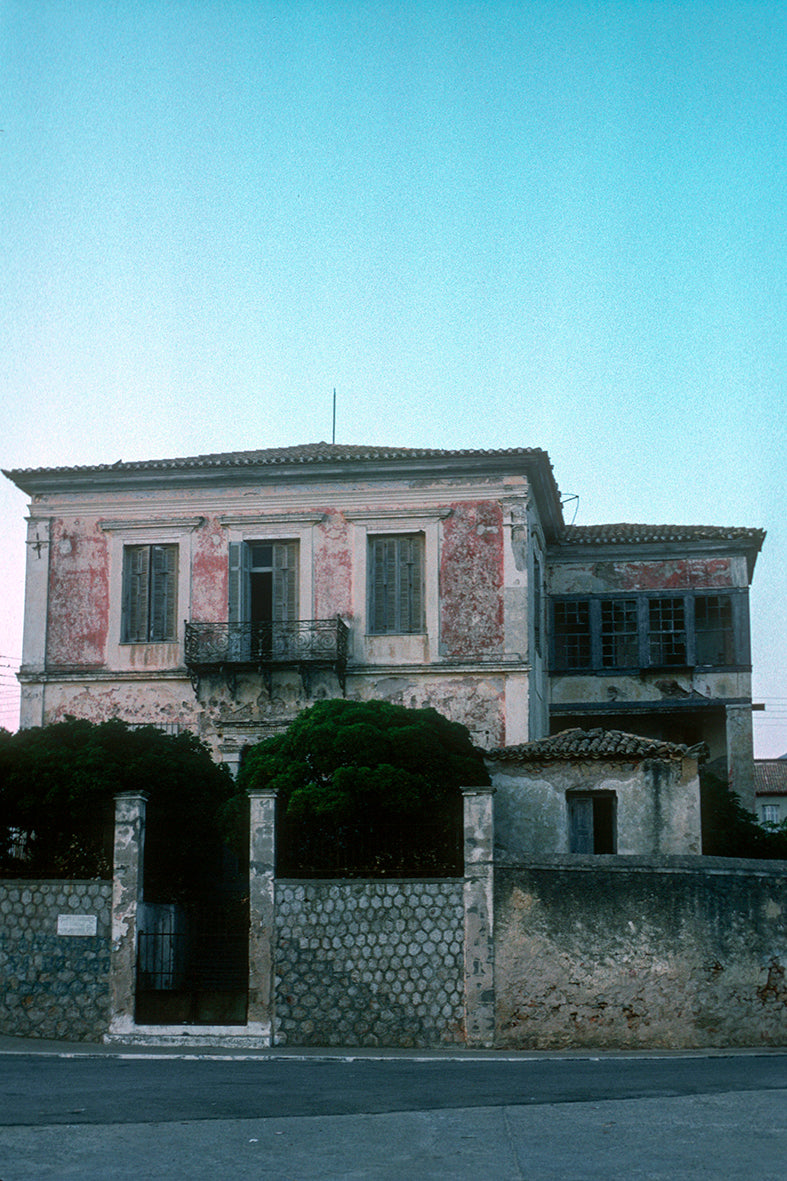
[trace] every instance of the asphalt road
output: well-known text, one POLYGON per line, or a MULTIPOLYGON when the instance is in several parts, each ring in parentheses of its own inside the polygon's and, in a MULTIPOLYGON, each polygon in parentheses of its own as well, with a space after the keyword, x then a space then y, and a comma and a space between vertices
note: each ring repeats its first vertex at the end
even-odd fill
POLYGON ((269 1055, 216 1061, 194 1057, 0 1055, 0 1181, 102 1181, 106 1178, 216 1178, 308 1181, 329 1178, 503 1181, 525 1178, 686 1178, 782 1181, 787 1175, 787 1054, 732 1054, 728 1056, 636 1056, 483 1058, 292 1059, 269 1055))
POLYGON ((650 1059, 625 1057, 499 1060, 461 1058, 433 1060, 359 1058, 354 1060, 265 1058, 224 1060, 125 1058, 0 1057, 0 1124, 4 1126, 36 1126, 56 1124, 115 1124, 219 1119, 284 1118, 585 1102, 626 1099, 714 1094, 787 1089, 787 1055, 735 1057, 675 1057, 650 1059))

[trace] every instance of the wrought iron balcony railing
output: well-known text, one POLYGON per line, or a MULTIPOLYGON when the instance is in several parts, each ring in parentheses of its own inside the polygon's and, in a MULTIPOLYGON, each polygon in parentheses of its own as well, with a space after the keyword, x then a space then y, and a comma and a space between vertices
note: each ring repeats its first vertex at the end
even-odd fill
POLYGON ((213 670, 227 673, 244 668, 256 668, 266 672, 277 666, 298 666, 303 671, 315 666, 334 667, 343 689, 347 660, 349 629, 340 617, 334 619, 281 622, 187 622, 185 626, 185 661, 192 674, 199 676, 213 670))

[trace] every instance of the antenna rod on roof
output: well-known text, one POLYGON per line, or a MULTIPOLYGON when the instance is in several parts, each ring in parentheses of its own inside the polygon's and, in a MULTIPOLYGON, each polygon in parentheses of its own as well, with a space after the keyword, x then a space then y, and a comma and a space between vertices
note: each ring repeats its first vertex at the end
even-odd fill
POLYGON ((336 390, 334 387, 333 392, 333 409, 332 432, 332 443, 335 444, 336 424, 336 390))

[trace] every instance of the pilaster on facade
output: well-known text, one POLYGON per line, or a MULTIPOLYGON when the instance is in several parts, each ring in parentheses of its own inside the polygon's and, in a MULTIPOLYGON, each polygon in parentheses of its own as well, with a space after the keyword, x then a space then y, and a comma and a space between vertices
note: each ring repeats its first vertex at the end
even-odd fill
POLYGON ((46 648, 50 562, 50 523, 48 519, 29 517, 27 523, 25 600, 23 632, 23 668, 31 673, 43 670, 46 663, 46 648))
POLYGON ((274 1012, 275 935, 275 860, 276 838, 276 791, 269 789, 249 790, 250 808, 249 886, 249 977, 247 1023, 246 1033, 268 1045, 273 1043, 274 1012))
POLYGON ((726 732, 728 777, 730 789, 737 794, 743 807, 750 812, 755 812, 756 806, 754 778, 753 747, 753 723, 751 702, 745 702, 740 704, 727 704, 726 709, 726 732))
POLYGON ((489 787, 462 788, 464 800, 464 957, 465 1035, 468 1046, 491 1047, 495 1041, 495 960, 494 937, 494 820, 493 800, 494 788, 489 787))
POLYGON ((143 898, 144 841, 147 793, 126 792, 117 795, 115 801, 114 865, 112 904, 111 982, 111 999, 110 1036, 129 1034, 134 1031, 135 1011, 138 910, 143 898))

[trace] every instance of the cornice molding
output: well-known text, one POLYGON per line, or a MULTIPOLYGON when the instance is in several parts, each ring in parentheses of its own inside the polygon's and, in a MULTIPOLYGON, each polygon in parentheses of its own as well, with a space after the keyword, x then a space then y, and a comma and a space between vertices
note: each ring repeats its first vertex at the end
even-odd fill
POLYGON ((281 512, 274 512, 263 514, 256 513, 225 515, 218 516, 219 524, 224 527, 267 526, 277 526, 281 524, 291 524, 314 525, 321 523, 326 517, 325 512, 303 513, 281 512))
POLYGON ((205 518, 201 516, 185 518, 156 518, 99 520, 98 524, 100 529, 105 532, 127 531, 149 531, 159 529, 171 529, 186 530, 191 532, 204 525, 205 518))
POLYGON ((474 501, 516 501, 527 494, 527 485, 514 489, 497 479, 484 482, 440 482, 411 487, 393 482, 371 486, 335 485, 271 488, 226 486, 223 490, 215 487, 190 488, 183 493, 169 487, 135 494, 119 490, 89 493, 56 493, 30 504, 29 522, 47 521, 55 517, 86 517, 122 521, 121 514, 128 512, 130 521, 139 519, 147 507, 157 519, 165 519, 165 514, 182 515, 184 508, 192 508, 202 516, 247 521, 251 519, 313 516, 337 513, 349 518, 362 513, 378 519, 389 510, 397 516, 443 512, 450 504, 474 501))
POLYGON ((423 519, 447 519, 453 512, 453 508, 446 506, 427 506, 407 505, 400 508, 372 509, 359 511, 353 510, 344 513, 345 519, 353 523, 368 523, 378 521, 392 521, 417 517, 423 519))

